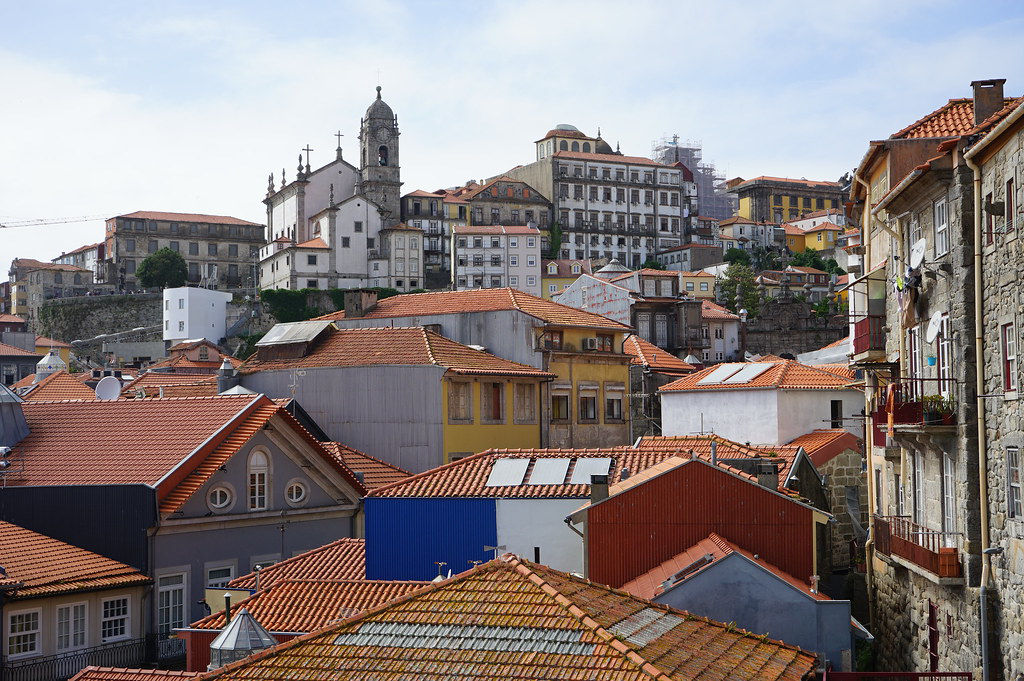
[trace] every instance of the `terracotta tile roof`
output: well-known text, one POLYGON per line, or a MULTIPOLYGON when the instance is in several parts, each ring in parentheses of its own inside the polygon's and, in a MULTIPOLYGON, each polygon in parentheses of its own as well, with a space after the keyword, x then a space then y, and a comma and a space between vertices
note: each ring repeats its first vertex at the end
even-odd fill
POLYGON ((262 226, 260 224, 229 216, 151 211, 137 211, 132 213, 115 216, 119 218, 129 218, 146 219, 162 221, 190 222, 214 224, 239 225, 262 226))
POLYGON ((668 169, 671 167, 648 158, 613 154, 577 152, 560 150, 553 154, 553 158, 563 158, 575 160, 590 161, 596 161, 619 164, 651 166, 668 169))
POLYGON ((739 320, 739 316, 730 312, 724 307, 708 300, 702 300, 702 319, 727 320, 739 320))
POLYGON ((611 281, 615 281, 631 277, 637 274, 644 276, 676 278, 678 276, 678 272, 670 270, 662 270, 650 268, 642 268, 637 270, 624 273, 610 279, 611 281))
POLYGON ((423 190, 415 190, 411 192, 406 194, 401 198, 414 197, 422 197, 438 199, 438 198, 442 198, 446 195, 440 192, 431 192, 423 190))
POLYGON ((694 366, 676 357, 667 351, 661 349, 636 335, 630 335, 624 343, 624 351, 632 356, 631 364, 641 365, 663 373, 688 373, 695 370, 694 366))
MULTIPOLYGON (((177 370, 202 370, 206 373, 215 373, 225 358, 236 368, 241 365, 242 360, 219 352, 215 355, 211 354, 211 360, 192 360, 183 353, 149 365, 146 371, 153 371, 157 369, 170 368, 177 370)), ((192 371, 194 375, 200 371, 192 371)))
POLYGON ((315 249, 330 250, 330 248, 326 242, 320 237, 313 237, 315 238, 296 244, 295 248, 315 249))
MULTIPOLYGON (((639 439, 635 446, 639 450, 669 452, 677 456, 700 458, 705 461, 711 461, 711 441, 716 442, 716 455, 719 460, 728 459, 759 458, 777 461, 780 475, 780 489, 784 486, 786 479, 791 472, 800 448, 790 445, 751 445, 741 444, 716 435, 707 436, 646 436, 639 439)), ((754 478, 745 473, 739 472, 741 476, 754 478)), ((724 466, 735 472, 731 466, 724 466)))
POLYGON ((44 356, 34 351, 28 351, 15 346, 0 342, 0 356, 33 356, 41 359, 44 356))
MULTIPOLYGON (((429 582, 413 581, 340 580, 279 580, 267 588, 263 588, 248 598, 232 605, 233 610, 243 607, 264 627, 272 633, 304 633, 319 630, 427 586, 429 582)), ((221 630, 225 624, 224 612, 220 610, 191 624, 189 628, 204 630, 221 630)))
POLYGON ((45 336, 37 335, 35 343, 37 347, 44 346, 42 347, 63 348, 72 348, 71 344, 51 338, 45 336))
POLYGON ((81 246, 69 252, 63 253, 59 257, 63 257, 69 255, 73 255, 82 252, 94 249, 105 243, 103 242, 96 242, 98 243, 89 244, 81 246))
MULTIPOLYGON (((364 539, 343 538, 319 547, 315 548, 264 568, 259 573, 259 585, 261 590, 266 589, 279 581, 300 579, 309 580, 365 580, 365 543, 364 539)), ((257 576, 255 571, 236 578, 228 583, 229 587, 239 589, 256 589, 257 576)))
POLYGON ((47 262, 37 260, 29 258, 17 258, 12 261, 12 269, 24 268, 30 271, 37 270, 51 270, 73 272, 91 272, 91 270, 73 265, 47 262))
MULTIPOLYGON (((975 127, 974 120, 974 103, 972 98, 956 98, 950 100, 945 104, 937 109, 892 135, 889 139, 911 139, 956 137, 967 134, 975 127)), ((1017 100, 1013 98, 1004 98, 1004 107, 1017 100)))
MULTIPOLYGON (((467 189, 459 194, 459 198, 465 202, 475 198, 481 194, 495 186, 498 182, 522 184, 531 191, 531 197, 535 197, 543 200, 543 196, 538 191, 528 184, 523 181, 505 176, 500 176, 484 184, 475 186, 467 189)), ((495 196, 495 199, 509 197, 495 196)), ((525 201, 529 201, 530 197, 526 197, 525 201)))
POLYGON ((815 268, 811 267, 799 266, 788 266, 784 272, 797 272, 806 274, 827 275, 828 273, 822 270, 815 268))
POLYGON ((838 454, 849 449, 856 451, 863 451, 863 443, 860 439, 845 429, 819 429, 803 435, 791 441, 787 446, 796 447, 802 447, 816 467, 825 464, 838 454))
MULTIPOLYGON (((518 310, 553 326, 579 327, 624 330, 629 327, 602 316, 574 308, 528 294, 513 288, 460 290, 398 295, 379 300, 374 308, 365 313, 362 318, 381 318, 406 317, 505 310, 518 310)), ((344 310, 316 318, 338 320, 345 318, 344 310)))
POLYGON ((816 226, 810 228, 806 230, 806 233, 811 233, 819 231, 843 231, 844 228, 830 222, 823 222, 816 226))
POLYGON ((151 579, 132 567, 78 547, 4 521, 0 521, 0 563, 6 570, 8 579, 22 584, 8 598, 23 599, 101 589, 126 587, 151 583, 151 579))
MULTIPOLYGON (((217 376, 212 374, 184 374, 164 372, 147 371, 123 386, 122 391, 122 397, 136 397, 140 391, 144 392, 146 397, 161 396, 160 388, 168 388, 174 386, 183 386, 196 387, 201 390, 207 386, 212 386, 215 390, 217 383, 217 376)), ((165 389, 164 394, 170 397, 165 389)))
POLYGON ((462 226, 458 225, 451 228, 452 233, 458 235, 516 235, 539 236, 541 231, 538 228, 526 226, 471 225, 462 226))
POLYGON ((736 188, 745 184, 761 181, 781 183, 814 187, 839 188, 840 183, 832 181, 825 181, 809 180, 802 178, 791 178, 768 176, 760 176, 748 180, 736 179, 741 180, 735 184, 731 184, 734 181, 730 181, 730 189, 736 188))
MULTIPOLYGON (((699 384, 700 381, 723 365, 709 367, 683 377, 660 388, 658 392, 680 392, 685 391, 771 389, 824 390, 836 390, 844 388, 849 381, 848 377, 817 367, 800 363, 794 360, 771 361, 772 367, 745 383, 711 383, 699 384)), ((739 366, 743 363, 733 363, 739 366)))
POLYGON ((16 315, 4 313, 0 315, 0 323, 26 323, 26 320, 16 315))
POLYGON ((579 260, 567 259, 560 259, 548 260, 542 260, 542 277, 574 277, 583 274, 591 274, 592 272, 590 261, 586 259, 579 260), (548 270, 550 264, 555 263, 558 271, 554 274, 550 274, 548 270), (580 269, 580 273, 572 273, 572 265, 578 265, 580 269))
POLYGON ((26 376, 16 382, 8 387, 12 390, 33 385, 34 381, 35 373, 26 376))
POLYGON ((834 363, 832 364, 816 364, 810 365, 816 368, 831 372, 841 376, 850 381, 857 379, 856 370, 852 369, 845 363, 834 363))
POLYGON ((598 138, 593 138, 578 130, 564 130, 555 128, 550 130, 540 139, 535 141, 535 143, 548 139, 550 137, 559 137, 574 138, 591 140, 595 140, 598 138))
POLYGON ((651 599, 665 592, 665 581, 673 580, 672 586, 693 577, 732 553, 738 553, 767 571, 816 600, 832 600, 821 592, 812 592, 810 585, 803 582, 773 565, 713 532, 710 536, 662 563, 646 573, 623 585, 622 590, 641 598, 651 599), (677 581, 673 577, 705 556, 711 556, 712 560, 689 572, 677 581))
POLYGON ((716 275, 710 273, 703 270, 698 271, 680 271, 679 274, 684 277, 697 277, 716 278, 716 275))
POLYGON ((801 236, 805 235, 805 231, 798 227, 790 224, 784 224, 783 228, 786 235, 801 236))
POLYGON ((38 383, 32 384, 23 391, 17 391, 24 401, 95 399, 95 393, 93 389, 88 387, 84 382, 65 371, 61 370, 48 375, 38 383))
POLYGON ((261 348, 240 367, 240 373, 247 374, 262 371, 306 367, 343 367, 389 365, 435 365, 455 374, 470 375, 494 375, 548 378, 554 375, 530 366, 503 359, 486 352, 468 347, 421 327, 350 328, 338 329, 331 326, 320 341, 303 357, 290 359, 260 359, 265 350, 261 348))
POLYGON ((1005 101, 1004 107, 999 110, 970 130, 968 134, 973 134, 987 131, 994 126, 1020 106, 1024 106, 1024 96, 1017 98, 1010 98, 1005 101))
POLYGON ((447 679, 648 679, 707 681, 714 679, 799 681, 814 672, 816 656, 788 645, 680 611, 507 555, 444 581, 418 590, 342 623, 290 641, 209 674, 207 679, 246 679, 297 678, 363 681, 383 674, 396 679, 443 675, 447 679))
POLYGON ((84 668, 69 680, 72 681, 174 681, 193 678, 198 676, 203 672, 176 671, 160 669, 142 669, 88 666, 84 668))
POLYGON ((337 442, 324 442, 323 444, 326 449, 353 472, 363 474, 363 484, 367 490, 372 490, 387 484, 406 479, 411 473, 377 458, 337 442))

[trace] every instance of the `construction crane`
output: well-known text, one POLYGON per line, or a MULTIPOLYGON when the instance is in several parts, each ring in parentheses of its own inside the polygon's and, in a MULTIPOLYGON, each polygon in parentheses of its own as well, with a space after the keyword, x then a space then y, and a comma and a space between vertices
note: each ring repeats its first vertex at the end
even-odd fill
POLYGON ((86 216, 68 217, 46 218, 19 220, 4 220, 0 221, 0 228, 34 227, 58 224, 63 224, 85 222, 99 220, 105 220, 108 216, 102 215, 100 216, 86 216))

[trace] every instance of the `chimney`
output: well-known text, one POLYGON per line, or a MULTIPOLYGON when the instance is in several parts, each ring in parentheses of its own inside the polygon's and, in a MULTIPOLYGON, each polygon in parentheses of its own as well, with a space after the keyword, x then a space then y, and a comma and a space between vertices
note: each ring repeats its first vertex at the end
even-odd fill
POLYGON ((591 504, 595 504, 608 498, 609 494, 608 475, 591 475, 591 491, 590 498, 591 504))
POLYGON ((362 317, 368 312, 374 308, 377 302, 377 293, 368 289, 353 289, 355 290, 346 291, 343 299, 346 318, 357 318, 362 317))
POLYGON ((225 618, 225 625, 229 624, 231 620, 231 596, 228 592, 224 594, 225 608, 224 612, 225 618))
POLYGON ((779 476, 777 463, 763 460, 758 463, 757 469, 757 474, 758 484, 773 491, 778 489, 779 485, 779 476))
POLYGON ((237 371, 226 356, 217 372, 217 389, 219 394, 237 386, 239 382, 237 371))
POLYGON ((978 125, 1002 108, 1004 104, 1003 86, 1007 79, 1000 79, 978 80, 972 82, 974 105, 974 124, 978 125))
POLYGON ((717 441, 713 440, 712 441, 710 446, 711 450, 711 462, 714 466, 718 464, 717 451, 717 441))

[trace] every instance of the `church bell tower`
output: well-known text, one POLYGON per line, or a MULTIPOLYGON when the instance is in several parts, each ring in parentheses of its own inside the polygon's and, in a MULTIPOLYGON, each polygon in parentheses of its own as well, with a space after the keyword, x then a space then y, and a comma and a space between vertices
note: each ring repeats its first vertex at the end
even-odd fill
POLYGON ((397 119, 392 110, 381 98, 381 87, 377 85, 377 98, 367 109, 360 128, 360 152, 361 192, 380 207, 383 212, 383 225, 388 228, 400 222, 400 197, 399 134, 397 119))

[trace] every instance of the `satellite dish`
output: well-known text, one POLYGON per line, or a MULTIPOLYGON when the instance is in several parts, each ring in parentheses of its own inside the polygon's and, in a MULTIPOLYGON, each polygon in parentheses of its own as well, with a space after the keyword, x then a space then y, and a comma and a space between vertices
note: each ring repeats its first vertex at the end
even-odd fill
POLYGON ((113 401, 118 399, 121 393, 122 387, 121 383, 115 376, 107 376, 98 381, 95 390, 97 400, 113 401))
POLYGON ((923 263, 926 249, 926 240, 923 238, 915 242, 912 247, 909 257, 909 264, 912 269, 916 269, 923 263))
POLYGON ((942 321, 942 311, 936 311, 931 317, 927 326, 925 336, 926 342, 931 343, 935 340, 941 331, 942 321))

